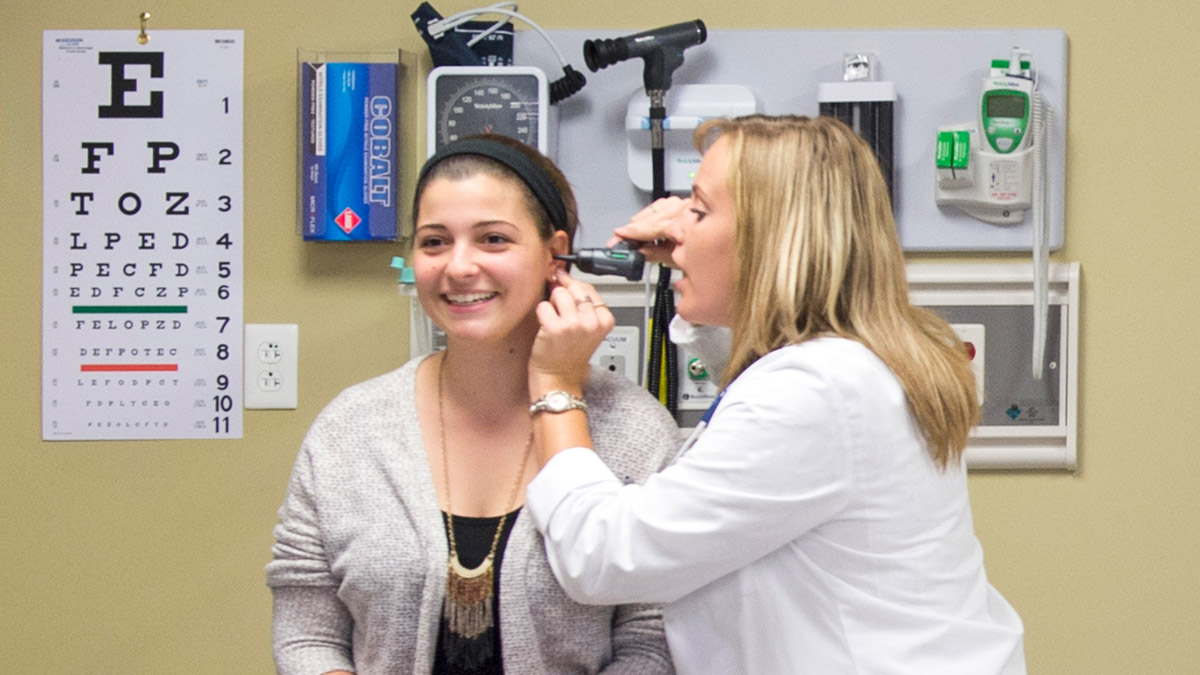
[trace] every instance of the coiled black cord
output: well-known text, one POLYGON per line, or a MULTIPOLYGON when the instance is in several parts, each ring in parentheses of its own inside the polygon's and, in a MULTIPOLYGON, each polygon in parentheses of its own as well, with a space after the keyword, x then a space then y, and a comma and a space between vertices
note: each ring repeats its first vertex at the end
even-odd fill
POLYGON ((581 90, 586 83, 586 79, 584 75, 574 69, 571 65, 568 64, 563 66, 563 77, 549 84, 550 92, 550 103, 555 104, 573 95, 581 90))

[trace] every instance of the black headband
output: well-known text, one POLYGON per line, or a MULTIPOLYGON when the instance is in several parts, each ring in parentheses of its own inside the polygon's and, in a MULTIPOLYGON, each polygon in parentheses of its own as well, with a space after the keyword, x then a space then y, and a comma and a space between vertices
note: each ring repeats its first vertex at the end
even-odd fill
POLYGON ((448 157, 467 154, 483 156, 496 161, 510 169, 530 190, 546 212, 554 229, 563 231, 567 230, 567 212, 560 193, 550 176, 535 162, 520 150, 481 138, 468 138, 445 145, 428 159, 421 170, 418 179, 418 186, 423 181, 427 173, 436 165, 448 157))

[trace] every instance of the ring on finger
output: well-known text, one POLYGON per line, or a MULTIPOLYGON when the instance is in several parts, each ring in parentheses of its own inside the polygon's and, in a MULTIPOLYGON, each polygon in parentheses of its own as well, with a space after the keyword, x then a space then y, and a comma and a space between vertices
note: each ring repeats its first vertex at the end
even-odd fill
POLYGON ((595 303, 589 296, 584 297, 575 299, 575 303, 576 307, 578 307, 586 303, 595 303))

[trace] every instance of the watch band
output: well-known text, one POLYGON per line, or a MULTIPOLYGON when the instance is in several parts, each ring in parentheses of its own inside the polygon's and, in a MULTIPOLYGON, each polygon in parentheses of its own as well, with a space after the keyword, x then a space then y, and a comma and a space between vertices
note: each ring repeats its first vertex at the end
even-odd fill
POLYGON ((587 405, 585 401, 563 390, 553 390, 548 392, 535 401, 531 403, 529 410, 531 415, 541 412, 559 413, 571 410, 587 410, 587 405))

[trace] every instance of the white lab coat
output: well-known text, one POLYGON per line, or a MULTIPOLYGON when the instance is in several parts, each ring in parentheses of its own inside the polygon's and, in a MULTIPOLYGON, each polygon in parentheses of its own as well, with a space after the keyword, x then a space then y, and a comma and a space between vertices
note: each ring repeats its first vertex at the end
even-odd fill
POLYGON ((994 675, 1025 674, 1022 624, 1016 612, 986 580, 981 548, 974 534, 964 470, 959 465, 940 471, 928 455, 897 379, 871 351, 849 339, 823 338, 777 350, 756 362, 729 386, 709 426, 677 462, 640 485, 623 485, 588 449, 573 448, 555 456, 529 486, 526 504, 544 537, 552 569, 572 599, 598 603, 662 602, 669 644, 680 675, 994 675))

